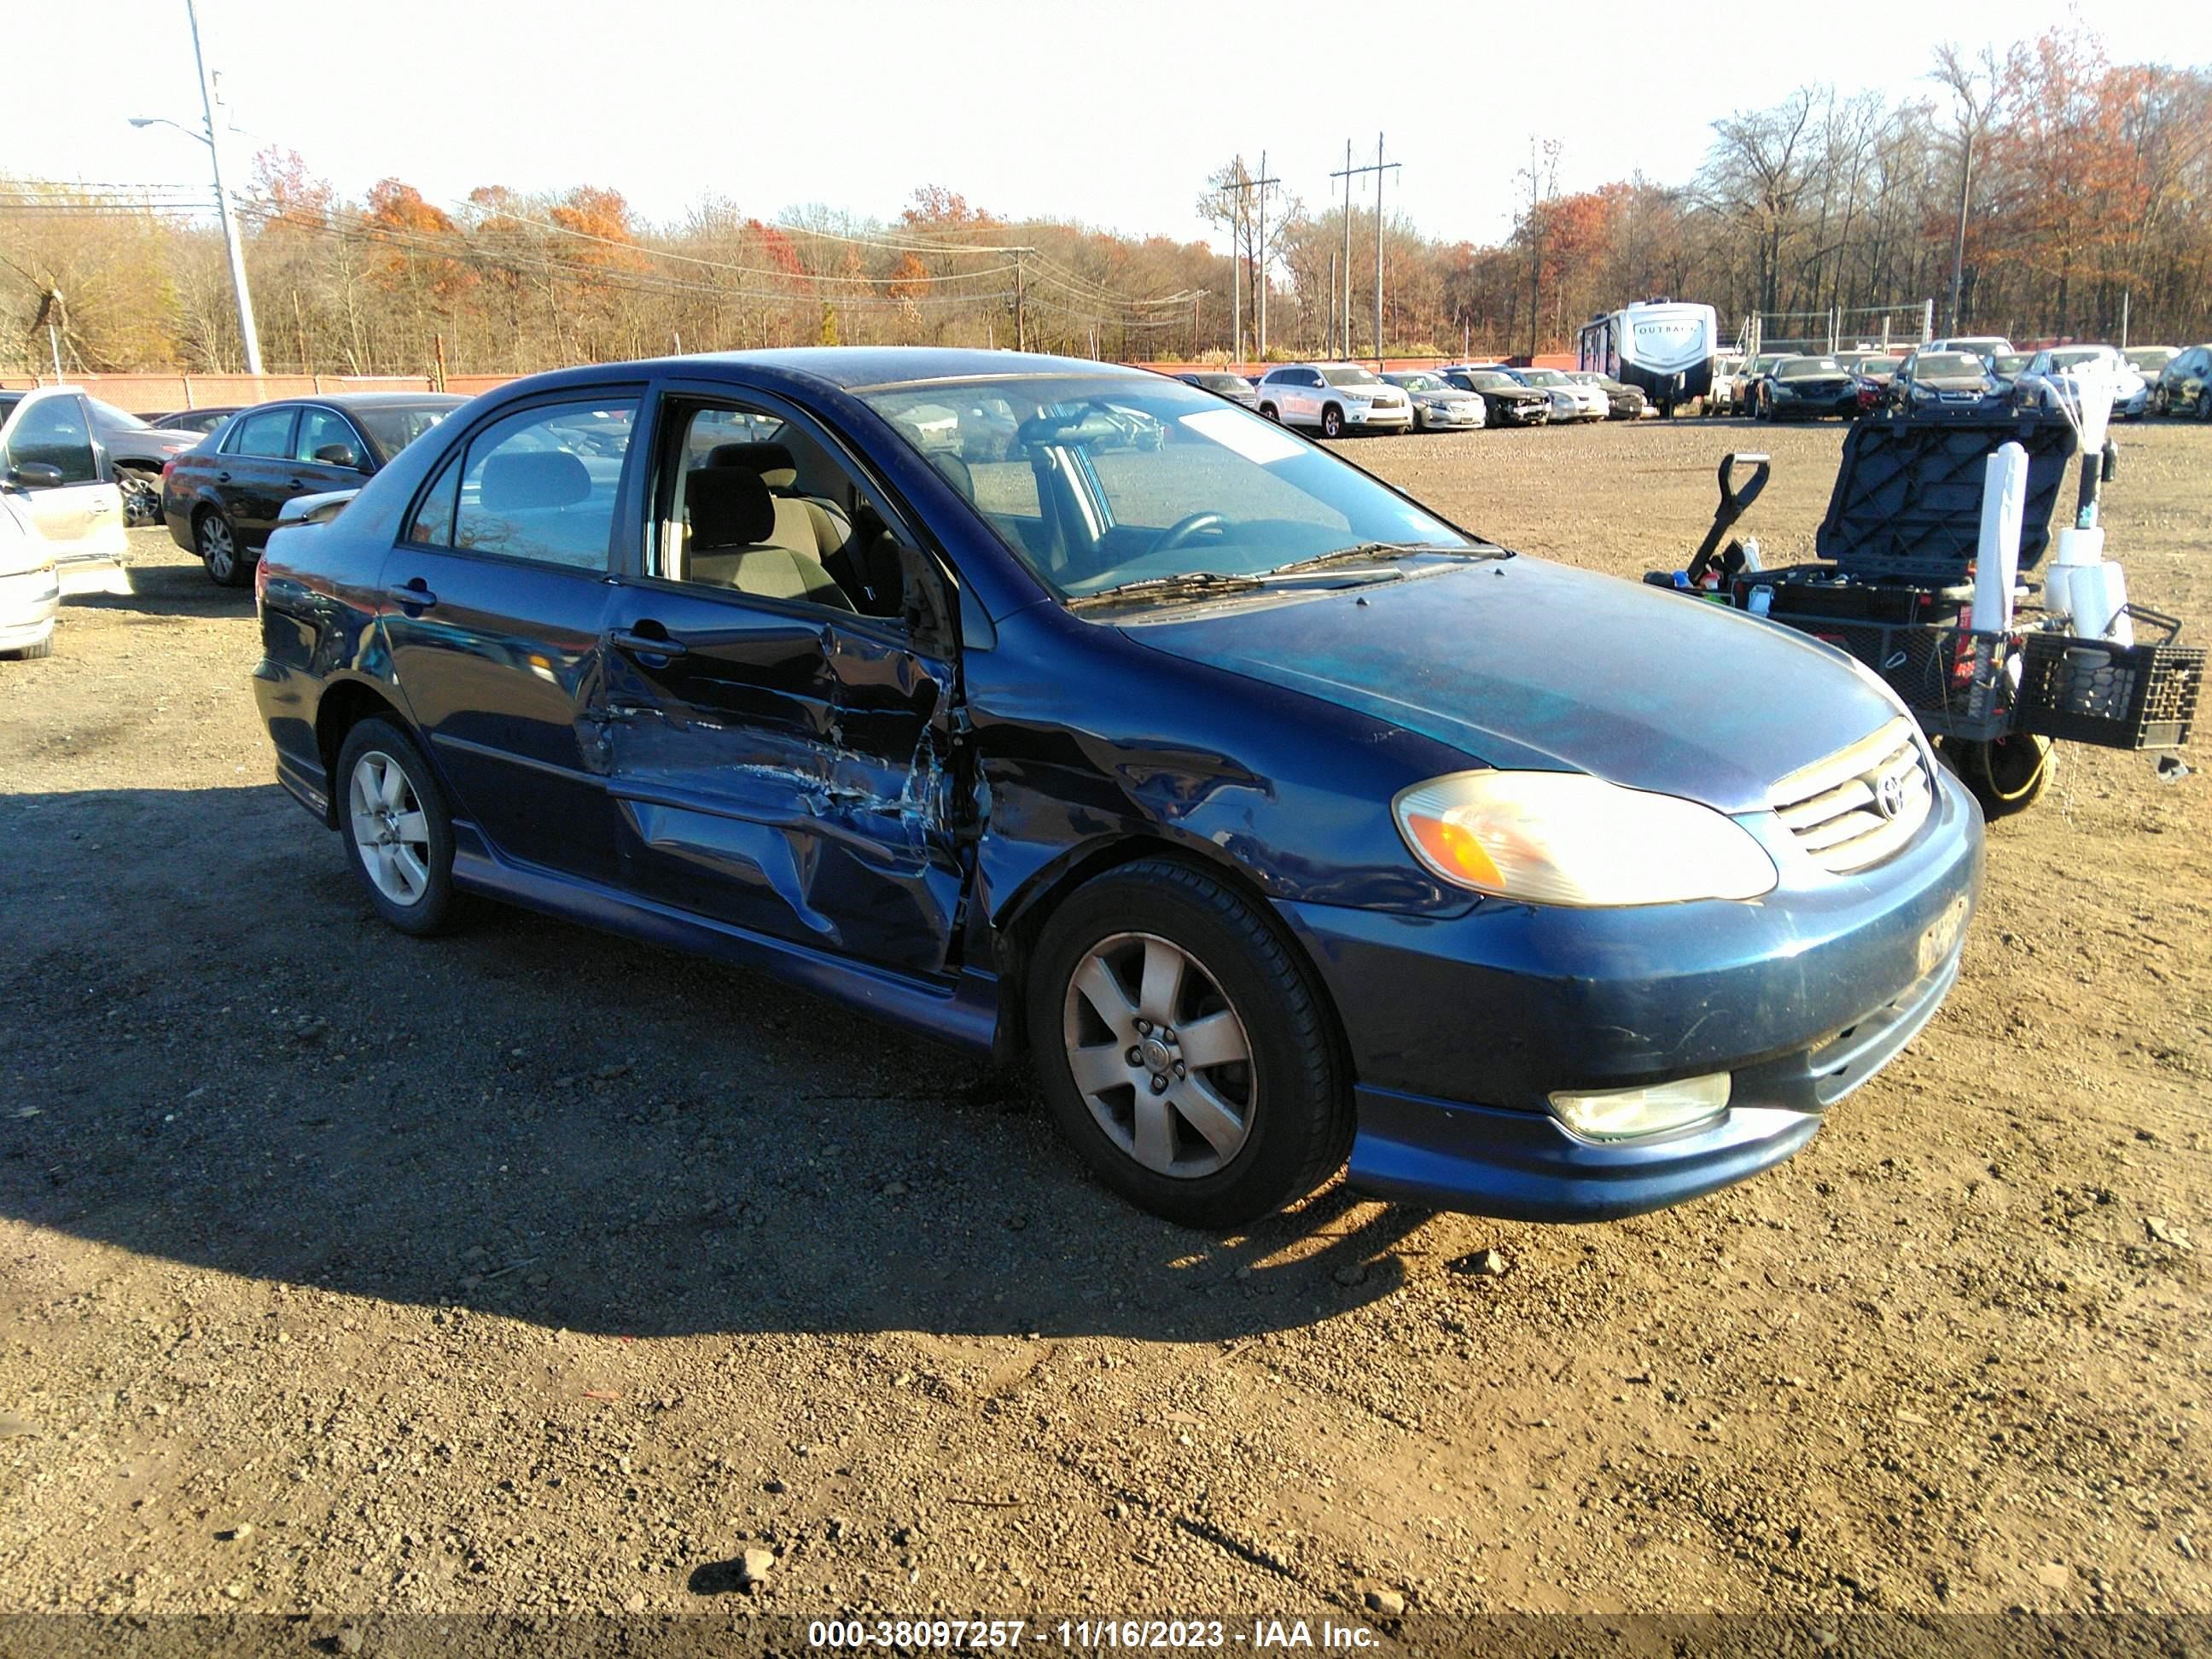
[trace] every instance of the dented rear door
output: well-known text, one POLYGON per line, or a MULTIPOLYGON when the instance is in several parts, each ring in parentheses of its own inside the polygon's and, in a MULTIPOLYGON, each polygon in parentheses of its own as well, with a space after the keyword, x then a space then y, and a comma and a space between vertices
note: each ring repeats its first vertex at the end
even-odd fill
POLYGON ((945 970, 963 881, 951 820, 951 665, 913 650, 898 623, 649 580, 623 587, 612 609, 599 741, 619 814, 625 887, 685 911, 889 967, 926 974, 945 970))

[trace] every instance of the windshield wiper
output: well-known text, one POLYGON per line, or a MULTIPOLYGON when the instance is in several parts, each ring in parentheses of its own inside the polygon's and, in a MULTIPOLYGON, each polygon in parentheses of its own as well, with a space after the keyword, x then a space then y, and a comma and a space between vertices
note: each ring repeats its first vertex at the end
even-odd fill
POLYGON ((1376 562, 1420 554, 1435 554, 1478 560, 1505 559, 1514 556, 1512 550, 1492 544, 1403 543, 1369 541, 1275 567, 1263 574, 1268 576, 1277 576, 1340 564, 1376 562))
POLYGON ((1068 599, 1069 609, 1077 609, 1117 602, 1157 599, 1171 599, 1256 590, 1264 585, 1259 577, 1201 570, 1134 580, 1068 599))

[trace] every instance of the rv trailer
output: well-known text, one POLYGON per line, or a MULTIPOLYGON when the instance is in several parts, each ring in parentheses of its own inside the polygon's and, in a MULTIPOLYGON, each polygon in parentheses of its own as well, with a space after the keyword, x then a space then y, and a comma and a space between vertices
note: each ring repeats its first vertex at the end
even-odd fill
POLYGON ((1637 303, 1594 318, 1579 331, 1578 368, 1607 375, 1643 391, 1664 417, 1671 417, 1676 408, 1710 395, 1714 360, 1718 345, 1717 313, 1711 306, 1662 299, 1637 303))

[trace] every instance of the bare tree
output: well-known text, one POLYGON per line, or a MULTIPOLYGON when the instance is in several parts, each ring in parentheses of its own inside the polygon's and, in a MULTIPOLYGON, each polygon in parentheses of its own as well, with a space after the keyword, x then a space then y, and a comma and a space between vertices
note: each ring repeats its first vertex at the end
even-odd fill
POLYGON ((1936 66, 1929 76, 1948 89, 1952 97, 1954 127, 1947 140, 1956 149, 1959 183, 1952 253, 1948 332, 1956 333, 1960 327, 1965 248, 1977 155, 1986 139, 2000 88, 1999 69, 1993 48, 1984 46, 1978 59, 1969 62, 1960 47, 1947 41, 1936 50, 1936 66))

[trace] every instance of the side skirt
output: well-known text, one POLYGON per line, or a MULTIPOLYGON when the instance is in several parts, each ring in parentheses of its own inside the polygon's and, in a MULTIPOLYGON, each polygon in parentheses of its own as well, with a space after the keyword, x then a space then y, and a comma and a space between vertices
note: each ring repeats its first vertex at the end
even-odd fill
POLYGON ((997 975, 969 969, 951 981, 927 980, 869 965, 552 872, 503 862, 488 851, 472 825, 456 822, 453 878, 459 888, 659 946, 691 952, 760 971, 933 1039, 986 1055, 991 1051, 1000 1010, 997 975))

